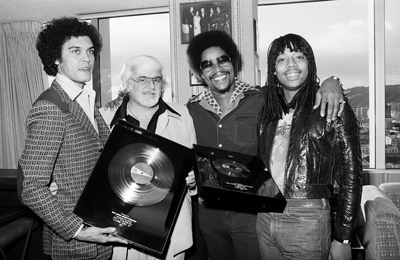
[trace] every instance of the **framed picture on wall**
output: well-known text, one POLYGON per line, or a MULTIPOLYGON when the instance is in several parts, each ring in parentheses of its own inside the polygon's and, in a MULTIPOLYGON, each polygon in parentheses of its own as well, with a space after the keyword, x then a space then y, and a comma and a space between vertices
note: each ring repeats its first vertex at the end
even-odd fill
POLYGON ((189 70, 190 86, 204 86, 206 85, 204 81, 200 78, 199 78, 194 74, 190 71, 189 70))
POLYGON ((231 29, 231 12, 230 1, 207 1, 202 2, 180 3, 181 25, 181 43, 185 44, 189 43, 190 39, 196 35, 206 31, 215 30, 219 30, 226 31, 230 36, 232 32, 231 29))

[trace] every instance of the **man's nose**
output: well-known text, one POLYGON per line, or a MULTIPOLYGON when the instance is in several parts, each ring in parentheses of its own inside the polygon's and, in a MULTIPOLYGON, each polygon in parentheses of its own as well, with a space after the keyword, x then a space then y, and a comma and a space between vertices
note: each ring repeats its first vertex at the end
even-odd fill
POLYGON ((222 66, 217 62, 216 62, 214 63, 213 64, 213 70, 218 71, 220 70, 222 66))
POLYGON ((289 58, 288 60, 287 67, 296 67, 297 65, 297 64, 293 58, 289 58))

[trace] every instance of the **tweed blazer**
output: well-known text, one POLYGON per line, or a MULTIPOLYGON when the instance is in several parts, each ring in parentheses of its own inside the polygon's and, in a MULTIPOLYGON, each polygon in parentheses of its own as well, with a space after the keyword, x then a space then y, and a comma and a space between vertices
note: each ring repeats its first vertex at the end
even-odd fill
POLYGON ((108 259, 112 251, 112 247, 83 242, 72 239, 83 222, 81 218, 74 214, 73 210, 95 165, 109 134, 109 129, 99 112, 95 108, 95 117, 98 127, 98 134, 87 116, 79 104, 71 99, 55 79, 50 88, 43 92, 34 103, 27 117, 27 135, 25 145, 19 164, 18 188, 21 201, 45 222, 43 235, 44 247, 44 253, 51 255, 53 259, 108 259), (48 187, 53 179, 58 185, 57 195, 52 195, 48 187))

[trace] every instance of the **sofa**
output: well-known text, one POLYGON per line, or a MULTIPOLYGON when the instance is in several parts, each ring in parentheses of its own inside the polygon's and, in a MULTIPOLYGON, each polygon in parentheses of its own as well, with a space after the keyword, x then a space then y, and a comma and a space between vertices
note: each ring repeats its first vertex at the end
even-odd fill
POLYGON ((22 205, 17 195, 17 169, 0 169, 0 260, 23 259, 39 259, 42 255, 42 248, 41 229, 38 228, 40 223, 30 210, 22 205))
POLYGON ((385 183, 381 184, 377 187, 373 185, 364 185, 363 189, 361 205, 361 212, 359 215, 359 222, 362 226, 362 227, 358 234, 364 249, 364 256, 366 260, 377 260, 381 259, 388 260, 400 260, 400 182, 395 183, 385 183))

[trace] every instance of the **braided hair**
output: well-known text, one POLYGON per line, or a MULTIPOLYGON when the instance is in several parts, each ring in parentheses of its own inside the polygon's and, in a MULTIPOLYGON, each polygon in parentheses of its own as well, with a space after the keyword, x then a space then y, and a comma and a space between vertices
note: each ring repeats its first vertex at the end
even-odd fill
POLYGON ((282 118, 282 113, 285 109, 287 105, 283 102, 282 104, 280 89, 281 86, 275 73, 276 72, 275 67, 277 57, 284 52, 287 47, 291 51, 301 52, 306 56, 308 63, 308 76, 299 91, 293 99, 291 103, 295 102, 297 106, 302 105, 307 102, 313 104, 315 99, 315 95, 319 87, 319 80, 317 76, 317 70, 313 50, 307 41, 301 36, 294 34, 288 34, 274 40, 269 47, 267 56, 268 58, 267 64, 268 70, 266 85, 266 90, 264 96, 264 101, 260 118, 262 123, 267 123, 274 120, 282 118))
POLYGON ((264 128, 267 123, 282 118, 282 113, 288 111, 289 107, 301 108, 307 104, 312 106, 317 92, 319 88, 319 79, 317 76, 317 70, 313 51, 309 43, 301 36, 294 34, 287 34, 274 40, 269 47, 267 57, 267 69, 268 67, 267 79, 265 88, 264 101, 260 114, 259 127, 260 125, 260 151, 261 155, 265 155, 265 143, 267 135, 272 133, 265 133, 264 128), (292 52, 300 52, 304 54, 308 62, 308 75, 305 81, 290 103, 287 105, 282 93, 282 89, 277 77, 275 67, 277 57, 284 52, 287 47, 292 52))

